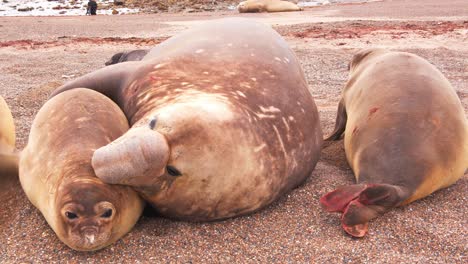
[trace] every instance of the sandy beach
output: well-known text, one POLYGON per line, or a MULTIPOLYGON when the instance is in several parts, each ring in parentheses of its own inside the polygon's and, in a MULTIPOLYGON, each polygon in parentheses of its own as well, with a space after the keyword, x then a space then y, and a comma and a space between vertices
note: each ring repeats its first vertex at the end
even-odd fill
MULTIPOLYGON (((102 67, 113 54, 125 50, 151 47, 187 28, 207 20, 235 16, 258 20, 271 25, 285 38, 300 60, 312 94, 319 109, 322 128, 326 136, 332 131, 341 91, 347 79, 347 65, 353 54, 362 48, 381 47, 418 54, 432 63, 447 77, 458 93, 467 115, 468 110, 468 6, 465 0, 440 1, 432 0, 388 0, 363 4, 347 4, 308 8, 303 12, 260 14, 239 14, 235 11, 204 12, 191 14, 169 14, 110 16, 24 17, 0 17, 0 95, 4 97, 11 109, 15 120, 18 151, 25 147, 33 118, 53 90, 67 81, 102 67)), ((75 252, 60 241, 39 212, 26 198, 17 180, 7 186, 9 190, 0 195, 0 263, 273 263, 467 263, 468 241, 468 173, 452 186, 406 206, 393 210, 369 223, 369 234, 363 239, 353 239, 341 229, 339 215, 327 213, 321 209, 318 200, 324 194, 340 186, 354 183, 354 178, 345 158, 342 140, 325 146, 316 168, 305 183, 260 212, 247 216, 211 223, 190 223, 170 220, 148 213, 143 216, 131 232, 114 244, 97 252, 75 252)))

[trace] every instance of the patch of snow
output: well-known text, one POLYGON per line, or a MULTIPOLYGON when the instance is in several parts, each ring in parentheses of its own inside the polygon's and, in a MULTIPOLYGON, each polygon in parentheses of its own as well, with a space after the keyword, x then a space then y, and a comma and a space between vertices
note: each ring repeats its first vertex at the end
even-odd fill
MULTIPOLYGON (((35 0, 31 1, 27 0, 0 0, 0 16, 59 16, 82 15, 86 15, 88 0, 35 0)), ((139 13, 139 9, 120 8, 113 6, 114 0, 97 0, 98 6, 97 15, 111 15, 113 9, 117 10, 121 14, 139 13), (111 7, 105 9, 99 8, 105 5, 111 7)))

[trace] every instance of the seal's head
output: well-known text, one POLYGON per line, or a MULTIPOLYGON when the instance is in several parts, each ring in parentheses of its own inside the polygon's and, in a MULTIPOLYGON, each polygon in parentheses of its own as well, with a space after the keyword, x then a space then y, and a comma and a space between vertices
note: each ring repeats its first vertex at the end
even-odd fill
POLYGON ((258 1, 243 1, 238 4, 237 8, 240 14, 241 13, 246 13, 263 12, 264 10, 264 4, 258 1))
POLYGON ((362 64, 369 59, 378 55, 389 52, 388 50, 379 48, 368 48, 370 49, 365 49, 361 50, 353 56, 353 57, 348 66, 348 70, 349 70, 351 75, 358 67, 358 66, 362 64))
POLYGON ((67 245, 76 250, 85 251, 96 250, 104 247, 115 241, 119 236, 122 213, 115 209, 121 207, 116 196, 122 195, 119 191, 115 191, 115 185, 112 190, 109 186, 95 180, 89 180, 74 182, 63 187, 57 197, 58 206, 56 208, 57 212, 57 233, 67 245))
POLYGON ((129 61, 138 61, 142 60, 149 51, 148 49, 136 49, 138 50, 134 50, 122 52, 117 53, 112 56, 111 59, 106 62, 105 63, 106 66, 129 61))
POLYGON ((106 66, 119 63, 121 58, 124 54, 124 52, 120 52, 115 54, 111 57, 111 59, 106 62, 105 63, 106 66))
POLYGON ((240 2, 237 7, 238 11, 242 13, 242 12, 246 12, 246 1, 242 1, 244 2, 240 2))

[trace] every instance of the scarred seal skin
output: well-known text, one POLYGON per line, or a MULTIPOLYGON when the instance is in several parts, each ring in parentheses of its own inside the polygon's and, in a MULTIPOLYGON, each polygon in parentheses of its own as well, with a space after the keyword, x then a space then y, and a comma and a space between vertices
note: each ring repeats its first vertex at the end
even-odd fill
POLYGON ((414 54, 377 49, 369 49, 357 53, 351 61, 349 79, 344 89, 338 108, 335 131, 327 140, 338 140, 344 131, 344 141, 347 160, 354 172, 357 184, 340 188, 323 196, 320 201, 323 207, 330 212, 342 212, 342 225, 345 231, 354 237, 361 237, 366 234, 369 221, 392 208, 403 205, 427 196, 437 190, 451 185, 464 175, 468 164, 468 123, 461 103, 449 81, 430 63, 414 54))
POLYGON ((269 26, 245 19, 232 18, 212 21, 171 38, 152 49, 141 62, 126 62, 109 66, 84 76, 59 88, 52 95, 77 87, 85 87, 96 90, 113 99, 124 111, 132 127, 125 135, 94 153, 92 164, 97 176, 107 183, 132 185, 162 214, 168 217, 192 221, 207 221, 221 219, 250 213, 264 207, 303 182, 311 173, 319 158, 322 139, 318 113, 298 60, 285 41, 269 26))
POLYGON ((68 91, 51 99, 40 109, 33 122, 27 146, 21 154, 19 170, 21 185, 32 204, 39 209, 60 240, 75 250, 86 251, 97 250, 111 244, 128 232, 140 217, 144 202, 133 189, 127 186, 119 186, 106 184, 96 177, 91 166, 91 157, 96 149, 109 143, 127 131, 128 125, 126 118, 117 105, 103 95, 88 89, 77 89, 72 91, 68 91))
POLYGON ((278 12, 299 11, 304 10, 298 6, 294 3, 286 1, 276 0, 248 0, 246 1, 241 1, 237 7, 239 13, 246 13, 269 12, 278 12))

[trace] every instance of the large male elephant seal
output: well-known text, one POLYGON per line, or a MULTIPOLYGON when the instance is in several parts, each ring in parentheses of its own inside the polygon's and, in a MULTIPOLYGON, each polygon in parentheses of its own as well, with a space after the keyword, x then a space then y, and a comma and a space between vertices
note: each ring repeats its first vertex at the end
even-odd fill
POLYGON ((246 1, 240 2, 237 8, 240 13, 246 13, 269 12, 281 12, 296 11, 300 11, 304 9, 291 2, 278 0, 248 0, 246 1))
POLYGON ((107 185, 96 177, 91 166, 91 158, 94 150, 109 143, 127 131, 128 125, 126 118, 119 108, 110 100, 101 94, 87 89, 77 89, 72 91, 68 91, 49 100, 39 111, 33 122, 28 143, 21 156, 19 169, 21 185, 32 204, 38 208, 54 231, 63 242, 73 249, 82 251, 97 250, 114 242, 130 230, 141 215, 143 202, 136 192, 127 186, 107 185))
POLYGON ((380 49, 363 50, 355 55, 350 65, 350 74, 339 105, 335 130, 329 139, 337 140, 345 132, 344 138, 346 157, 355 174, 357 184, 340 188, 322 197, 321 202, 325 209, 332 211, 343 212, 342 226, 351 236, 361 237, 366 234, 368 221, 394 207, 404 205, 428 195, 439 189, 449 186, 463 176, 468 164, 468 123, 461 103, 450 83, 435 67, 425 60, 413 54, 402 52, 392 52, 380 49))
POLYGON ((141 62, 127 62, 108 66, 64 85, 56 90, 53 95, 77 87, 85 87, 96 90, 112 98, 124 111, 132 127, 125 135, 94 153, 92 164, 97 176, 107 183, 124 184, 136 187, 151 204, 165 216, 192 221, 206 221, 226 218, 249 213, 265 206, 304 181, 311 173, 319 158, 322 141, 318 113, 298 60, 285 41, 269 26, 245 19, 234 18, 212 21, 171 38, 152 49, 141 62))

